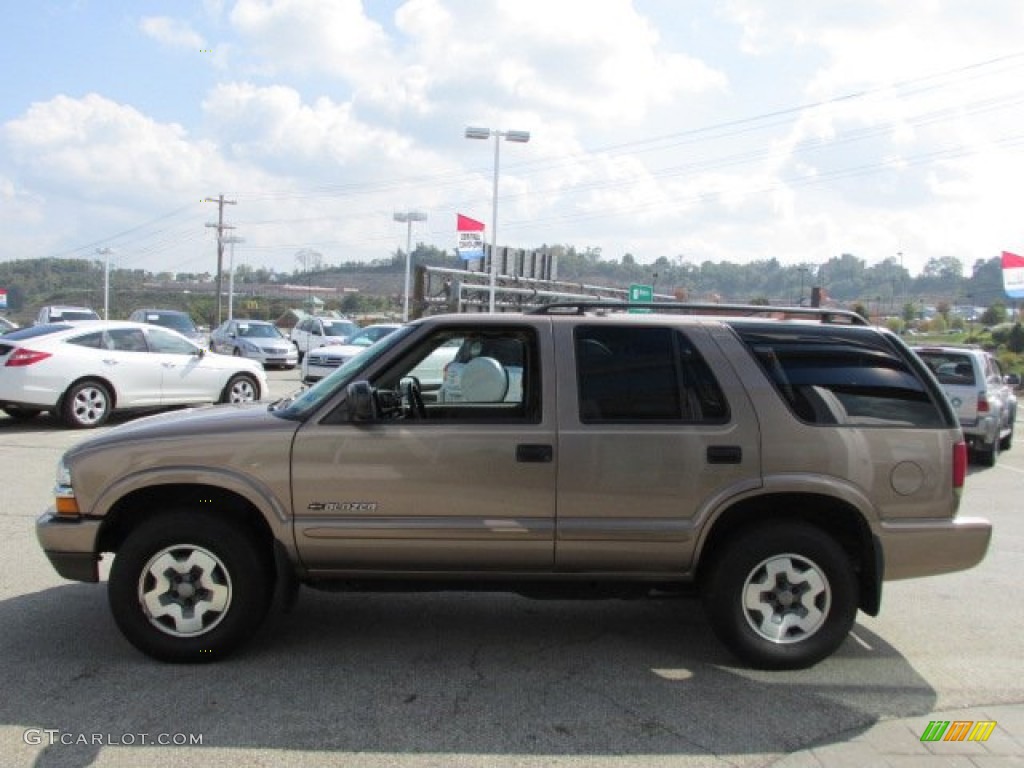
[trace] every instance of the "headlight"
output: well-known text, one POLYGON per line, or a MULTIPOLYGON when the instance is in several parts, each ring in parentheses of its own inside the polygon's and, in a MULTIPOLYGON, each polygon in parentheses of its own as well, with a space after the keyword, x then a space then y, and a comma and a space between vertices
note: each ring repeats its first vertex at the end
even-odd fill
POLYGON ((58 463, 56 471, 54 495, 55 493, 55 508, 59 516, 77 517, 81 514, 72 488, 70 471, 63 458, 58 463))
POLYGON ((71 477, 70 470, 62 457, 58 463, 56 469, 56 476, 55 481, 57 489, 66 488, 70 489, 71 483, 71 477))

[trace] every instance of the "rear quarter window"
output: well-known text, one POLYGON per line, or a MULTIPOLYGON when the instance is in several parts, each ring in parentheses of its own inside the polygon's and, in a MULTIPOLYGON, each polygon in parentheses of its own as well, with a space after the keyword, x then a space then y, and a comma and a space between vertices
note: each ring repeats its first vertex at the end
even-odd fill
POLYGON ((863 425, 936 428, 948 426, 944 413, 931 390, 908 359, 910 354, 893 345, 887 337, 877 332, 837 328, 811 331, 794 328, 745 327, 741 325, 734 328, 798 419, 816 425, 863 425))

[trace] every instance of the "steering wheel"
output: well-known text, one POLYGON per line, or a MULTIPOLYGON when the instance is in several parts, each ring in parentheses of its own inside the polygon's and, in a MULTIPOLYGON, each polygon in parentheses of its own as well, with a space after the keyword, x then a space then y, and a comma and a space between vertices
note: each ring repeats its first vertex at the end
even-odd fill
POLYGON ((403 394, 407 400, 408 410, 409 415, 415 418, 422 419, 426 418, 426 411, 422 394, 422 388, 421 383, 417 377, 413 376, 407 376, 402 379, 403 394))

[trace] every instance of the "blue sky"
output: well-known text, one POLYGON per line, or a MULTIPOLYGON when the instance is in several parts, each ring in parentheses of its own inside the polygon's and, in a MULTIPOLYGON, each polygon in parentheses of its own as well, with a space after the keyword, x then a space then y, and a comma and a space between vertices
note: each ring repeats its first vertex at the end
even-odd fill
POLYGON ((228 208, 240 262, 290 272, 302 248, 319 250, 326 264, 384 258, 405 244, 405 228, 391 219, 394 211, 421 209, 429 218, 412 230, 415 241, 453 249, 457 212, 492 223, 493 143, 464 139, 466 125, 531 131, 529 144, 501 143, 498 243, 522 247, 559 244, 598 249, 609 259, 749 262, 758 258, 813 265, 847 252, 873 263, 898 257, 916 274, 933 258, 957 257, 966 265, 1024 247, 1019 181, 1024 171, 1024 5, 1017 0, 990 0, 981 14, 972 3, 937 0, 928 3, 635 0, 146 0, 7 3, 0 35, 0 65, 7 74, 0 98, 0 259, 56 256, 93 259, 97 248, 110 247, 115 266, 160 271, 215 269, 214 206, 202 200, 222 193, 239 204, 228 208))

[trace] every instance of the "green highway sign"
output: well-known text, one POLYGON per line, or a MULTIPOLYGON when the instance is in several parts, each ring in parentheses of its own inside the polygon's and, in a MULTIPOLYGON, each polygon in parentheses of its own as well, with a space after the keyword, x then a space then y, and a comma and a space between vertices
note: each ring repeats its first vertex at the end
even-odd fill
MULTIPOLYGON (((646 302, 653 302, 653 286, 648 285, 632 284, 629 289, 629 303, 646 302)), ((628 312, 635 313, 643 313, 648 312, 651 310, 640 308, 631 308, 628 312)))

